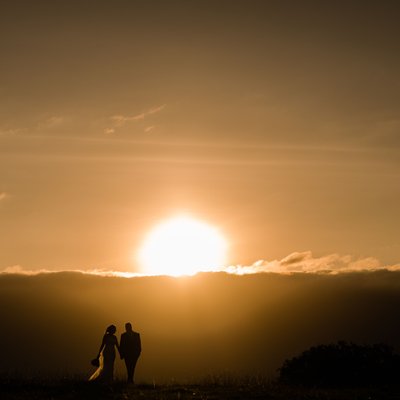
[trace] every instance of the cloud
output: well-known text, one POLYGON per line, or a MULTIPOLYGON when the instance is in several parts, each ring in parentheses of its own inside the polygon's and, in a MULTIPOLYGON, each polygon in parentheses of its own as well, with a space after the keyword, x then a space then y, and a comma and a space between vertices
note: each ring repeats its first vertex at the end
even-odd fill
POLYGON ((115 129, 113 128, 106 128, 104 131, 105 134, 110 135, 114 133, 115 133, 115 129))
POLYGON ((16 265, 7 267, 2 271, 0 271, 0 273, 11 274, 24 274, 29 275, 28 271, 24 271, 22 267, 19 265, 16 265))
POLYGON ((14 266, 9 266, 0 271, 0 275, 2 274, 6 275, 8 274, 12 274, 28 276, 34 276, 42 274, 53 274, 69 272, 74 273, 79 273, 87 275, 92 275, 106 277, 119 277, 130 278, 134 277, 149 276, 144 274, 129 272, 119 271, 108 269, 90 269, 86 270, 80 269, 52 269, 52 270, 44 268, 40 269, 25 269, 19 265, 12 265, 14 266))
MULTIPOLYGON (((389 265, 384 265, 377 259, 373 257, 357 258, 351 255, 340 255, 335 253, 319 257, 314 257, 311 251, 305 251, 303 252, 294 252, 280 260, 275 260, 269 261, 263 260, 259 260, 249 266, 239 265, 234 265, 212 269, 209 268, 199 272, 223 272, 234 275, 243 275, 269 273, 287 275, 298 273, 311 274, 318 274, 333 275, 352 272, 370 272, 382 270, 393 271, 400 271, 400 263, 389 265)), ((0 271, 0 275, 5 274, 33 275, 66 272, 75 272, 90 275, 109 277, 122 277, 126 278, 150 276, 156 276, 156 274, 147 274, 109 269, 96 268, 84 270, 85 269, 45 269, 27 270, 18 265, 7 267, 0 271)))
POLYGON ((11 128, 7 129, 3 128, 0 128, 0 136, 13 136, 18 134, 24 131, 23 129, 19 128, 11 128))
POLYGON ((314 257, 311 251, 305 251, 303 252, 296 252, 292 253, 280 260, 267 261, 265 260, 260 260, 249 266, 236 265, 225 268, 226 272, 240 275, 270 272, 283 274, 300 273, 320 273, 335 274, 347 272, 387 270, 396 271, 400 271, 400 264, 390 265, 384 265, 377 259, 373 257, 359 258, 349 255, 340 255, 335 253, 319 257, 314 257))
POLYGON ((144 131, 146 133, 148 133, 154 130, 155 128, 155 126, 149 126, 145 128, 144 131))
POLYGON ((58 115, 54 115, 47 117, 41 117, 32 121, 28 121, 24 127, 4 127, 0 127, 0 136, 8 136, 23 135, 23 134, 46 130, 60 129, 60 128, 64 127, 68 120, 66 117, 58 115))
POLYGON ((38 123, 37 128, 40 129, 51 129, 59 127, 64 124, 65 120, 65 118, 61 116, 51 116, 38 123))
MULTIPOLYGON (((163 105, 151 108, 139 114, 132 116, 119 115, 115 115, 111 117, 112 126, 109 127, 104 130, 104 133, 111 134, 115 133, 118 128, 122 128, 125 125, 130 122, 134 122, 144 120, 150 116, 160 112, 167 106, 164 103, 163 105)), ((145 132, 150 132, 155 126, 148 126, 145 128, 145 132)))

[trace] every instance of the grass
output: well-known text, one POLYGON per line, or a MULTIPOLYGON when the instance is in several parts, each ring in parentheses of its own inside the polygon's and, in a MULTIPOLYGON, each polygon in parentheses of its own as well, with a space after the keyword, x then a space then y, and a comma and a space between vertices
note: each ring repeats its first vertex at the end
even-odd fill
POLYGON ((277 400, 396 400, 400 398, 400 387, 337 389, 319 389, 291 387, 260 377, 237 378, 226 375, 210 376, 197 383, 156 385, 150 384, 128 385, 121 381, 117 381, 110 385, 104 385, 88 382, 78 377, 73 377, 58 379, 19 379, 15 377, 0 377, 0 398, 4 400, 70 400, 74 399, 95 400, 131 400, 136 399, 163 400, 181 400, 192 399, 207 400, 228 399, 237 400, 254 399, 277 400))

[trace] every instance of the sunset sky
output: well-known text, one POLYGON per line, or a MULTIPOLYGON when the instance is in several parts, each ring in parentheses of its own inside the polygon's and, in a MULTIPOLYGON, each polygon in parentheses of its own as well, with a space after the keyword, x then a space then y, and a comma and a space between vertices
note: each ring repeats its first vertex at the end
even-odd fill
MULTIPOLYGON (((285 359, 296 356, 309 347, 343 340, 358 343, 385 343, 400 351, 399 324, 400 312, 400 1, 252 0, 2 0, 0 6, 0 319, 6 328, 0 330, 0 343, 8 343, 0 359, 0 376, 79 374, 86 380, 93 373, 90 361, 96 354, 106 327, 115 323, 118 339, 127 320, 142 336, 143 351, 137 369, 138 382, 176 382, 232 372, 248 376, 261 373, 273 377, 285 359)), ((116 359, 116 376, 125 376, 123 362, 116 359)))
POLYGON ((398 266, 400 262, 400 150, 400 3, 396 1, 325 1, 181 0, 101 1, 19 0, 0 2, 0 270, 25 270, 100 269, 140 272, 136 256, 150 230, 174 215, 188 214, 218 230, 229 244, 226 265, 251 265, 262 259, 267 266, 317 260, 346 263, 364 260, 367 266, 398 266))

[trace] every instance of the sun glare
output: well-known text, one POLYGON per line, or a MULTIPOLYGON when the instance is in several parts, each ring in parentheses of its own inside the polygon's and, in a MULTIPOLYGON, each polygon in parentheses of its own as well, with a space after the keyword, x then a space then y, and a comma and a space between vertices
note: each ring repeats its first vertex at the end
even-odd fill
POLYGON ((142 272, 150 274, 179 276, 184 275, 192 275, 201 271, 211 271, 216 270, 224 265, 226 261, 227 243, 225 239, 217 229, 203 222, 199 221, 187 216, 178 216, 163 222, 152 230, 145 239, 144 243, 138 254, 138 260, 142 269, 142 272))

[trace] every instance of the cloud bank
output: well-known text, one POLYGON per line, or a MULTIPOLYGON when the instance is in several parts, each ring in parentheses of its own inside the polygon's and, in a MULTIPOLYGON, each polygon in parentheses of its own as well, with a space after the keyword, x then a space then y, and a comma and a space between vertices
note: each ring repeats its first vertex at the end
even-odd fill
MULTIPOLYGON (((377 258, 371 257, 357 258, 351 255, 342 255, 335 253, 319 257, 315 257, 311 251, 294 252, 285 257, 280 260, 266 261, 268 260, 259 260, 251 265, 234 265, 212 268, 208 267, 198 272, 222 272, 234 275, 247 275, 268 273, 288 275, 301 273, 306 274, 327 274, 332 275, 344 273, 359 272, 371 272, 384 270, 389 271, 400 271, 400 263, 389 265, 383 265, 377 258)), ((37 274, 67 272, 75 272, 92 275, 108 277, 121 277, 126 278, 150 276, 155 276, 158 274, 148 274, 125 271, 119 271, 115 269, 109 268, 72 269, 68 268, 48 269, 25 269, 19 265, 13 265, 0 270, 0 274, 39 275, 37 274)))

